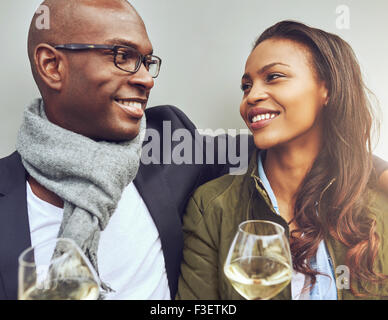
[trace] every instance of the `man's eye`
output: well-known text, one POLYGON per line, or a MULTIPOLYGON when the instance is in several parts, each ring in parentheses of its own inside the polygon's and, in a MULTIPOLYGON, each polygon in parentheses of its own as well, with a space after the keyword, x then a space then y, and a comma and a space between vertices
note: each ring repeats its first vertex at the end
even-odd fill
POLYGON ((151 59, 147 59, 144 61, 144 65, 145 65, 147 69, 152 65, 157 63, 155 60, 151 59))
POLYGON ((265 80, 267 81, 265 82, 270 82, 279 78, 284 77, 284 75, 277 73, 271 73, 267 75, 265 80))
POLYGON ((129 56, 127 52, 118 52, 117 54, 117 58, 121 60, 126 60, 129 56))
POLYGON ((136 59, 137 59, 137 55, 134 52, 130 51, 118 51, 117 54, 116 58, 119 63, 121 62, 121 63, 129 60, 136 59))

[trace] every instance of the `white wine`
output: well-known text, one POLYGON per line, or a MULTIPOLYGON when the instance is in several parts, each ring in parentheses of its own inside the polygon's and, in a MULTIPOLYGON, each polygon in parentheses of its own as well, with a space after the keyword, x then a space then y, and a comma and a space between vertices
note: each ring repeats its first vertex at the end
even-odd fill
POLYGON ((291 279, 292 271, 291 266, 277 259, 261 256, 251 256, 249 257, 245 257, 234 260, 228 265, 225 266, 224 270, 225 274, 238 293, 248 300, 263 300, 272 298, 280 292, 283 288, 287 286, 291 279))
POLYGON ((71 279, 66 279, 54 280, 47 284, 45 284, 45 288, 42 288, 34 286, 28 289, 24 292, 20 298, 20 300, 96 300, 99 295, 99 290, 98 286, 96 282, 88 278, 75 278, 71 279))

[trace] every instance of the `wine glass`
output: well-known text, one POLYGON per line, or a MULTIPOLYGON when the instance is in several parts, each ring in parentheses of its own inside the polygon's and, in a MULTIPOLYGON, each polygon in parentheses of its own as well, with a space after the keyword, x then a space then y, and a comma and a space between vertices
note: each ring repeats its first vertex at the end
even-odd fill
POLYGON ((99 296, 99 290, 100 284, 99 279, 94 269, 85 255, 72 239, 57 238, 26 249, 19 257, 18 292, 18 300, 96 300, 99 296))
POLYGON ((248 220, 239 225, 238 230, 230 248, 224 267, 224 273, 238 293, 248 300, 266 300, 275 296, 287 286, 291 279, 292 273, 292 266, 289 242, 285 235, 284 228, 278 224, 269 221, 261 220, 248 220))

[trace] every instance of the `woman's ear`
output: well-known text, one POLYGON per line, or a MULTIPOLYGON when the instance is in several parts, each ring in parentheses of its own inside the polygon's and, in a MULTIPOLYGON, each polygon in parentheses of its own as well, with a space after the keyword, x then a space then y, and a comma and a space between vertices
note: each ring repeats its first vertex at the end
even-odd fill
POLYGON ((328 90, 326 84, 324 84, 323 90, 324 106, 327 106, 328 103, 330 98, 329 95, 328 90))
POLYGON ((65 74, 65 70, 64 55, 50 45, 42 43, 38 45, 35 49, 34 54, 34 60, 38 76, 44 83, 48 87, 59 92, 62 88, 65 74))
POLYGON ((324 107, 327 106, 329 100, 329 96, 326 84, 323 81, 320 89, 321 91, 322 104, 324 107))

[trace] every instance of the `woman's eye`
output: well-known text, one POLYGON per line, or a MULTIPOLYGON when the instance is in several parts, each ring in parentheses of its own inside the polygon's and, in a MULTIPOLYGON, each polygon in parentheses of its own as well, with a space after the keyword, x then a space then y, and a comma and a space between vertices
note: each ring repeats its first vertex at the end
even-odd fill
POLYGON ((266 82, 270 82, 274 80, 285 76, 281 75, 283 74, 275 73, 270 73, 272 74, 268 74, 266 77, 266 82))
POLYGON ((245 92, 250 89, 251 85, 247 83, 242 83, 240 87, 243 92, 245 92))

